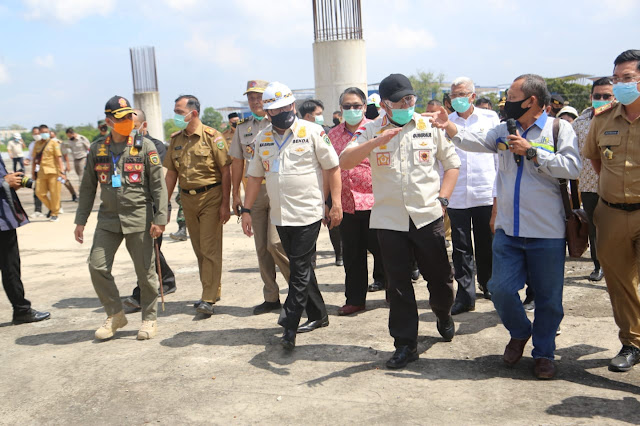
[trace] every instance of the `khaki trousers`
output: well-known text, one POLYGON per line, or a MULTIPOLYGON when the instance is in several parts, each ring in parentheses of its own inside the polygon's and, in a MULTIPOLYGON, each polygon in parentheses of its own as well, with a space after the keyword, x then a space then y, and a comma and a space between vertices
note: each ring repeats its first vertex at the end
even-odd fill
POLYGON ((608 207, 600 200, 595 208, 594 217, 597 232, 596 239, 598 258, 604 271, 605 278, 616 324, 619 328, 619 338, 623 345, 630 345, 640 348, 640 299, 638 294, 640 255, 640 210, 633 212, 628 212, 608 207))
POLYGON ((96 228, 93 243, 88 260, 90 274, 94 288, 108 316, 113 315, 123 310, 120 295, 111 272, 115 255, 123 239, 132 260, 141 294, 140 301, 143 320, 156 320, 157 313, 158 281, 155 269, 155 259, 153 241, 148 230, 141 232, 126 234, 96 228))
POLYGON ((85 158, 79 159, 73 159, 74 169, 79 178, 81 184, 82 180, 83 174, 85 168, 86 162, 86 156, 85 158))
POLYGON ((213 304, 220 295, 221 291, 222 259, 222 247, 223 225, 220 219, 220 208, 222 200, 222 184, 202 193, 193 195, 182 192, 180 195, 187 227, 193 248, 197 258, 201 281, 203 290, 201 300, 213 304))
POLYGON ((253 205, 251 211, 252 224, 254 235, 254 239, 260 273, 264 285, 263 290, 264 298, 266 302, 275 302, 279 301, 279 287, 276 280, 276 272, 275 265, 277 265, 287 283, 289 282, 290 272, 289 261, 284 250, 277 231, 276 226, 271 223, 269 215, 270 211, 269 200, 266 190, 266 185, 263 184, 253 205))
POLYGON ((51 216, 59 216, 60 207, 61 184, 57 179, 59 174, 46 174, 38 173, 36 184, 36 195, 51 212, 51 216), (46 194, 50 193, 50 197, 46 194))

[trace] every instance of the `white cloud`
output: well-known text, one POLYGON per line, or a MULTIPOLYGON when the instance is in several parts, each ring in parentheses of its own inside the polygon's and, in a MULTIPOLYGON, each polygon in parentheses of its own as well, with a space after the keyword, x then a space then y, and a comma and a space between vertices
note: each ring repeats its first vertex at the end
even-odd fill
POLYGON ((48 55, 40 56, 36 56, 34 59, 35 64, 43 68, 53 68, 54 64, 54 58, 52 54, 46 54, 48 55))
POLYGON ((9 82, 10 80, 10 78, 7 67, 4 64, 0 63, 0 84, 5 84, 9 82))
POLYGON ((54 18, 65 23, 72 23, 92 15, 96 15, 107 16, 112 12, 117 0, 23 0, 23 3, 27 10, 24 18, 32 20, 54 18))
POLYGON ((243 48, 237 45, 237 41, 236 37, 230 36, 225 36, 220 38, 210 37, 206 39, 199 35, 194 33, 189 41, 185 42, 185 48, 194 55, 207 58, 212 62, 224 69, 233 69, 248 65, 250 56, 248 52, 243 48))
POLYGON ((171 8, 179 11, 188 10, 196 6, 200 3, 200 0, 164 0, 164 3, 171 8))
POLYGON ((365 33, 365 38, 368 48, 373 50, 386 49, 411 49, 417 52, 436 48, 437 44, 435 37, 431 33, 424 29, 414 29, 394 23, 384 28, 383 31, 372 29, 365 33))

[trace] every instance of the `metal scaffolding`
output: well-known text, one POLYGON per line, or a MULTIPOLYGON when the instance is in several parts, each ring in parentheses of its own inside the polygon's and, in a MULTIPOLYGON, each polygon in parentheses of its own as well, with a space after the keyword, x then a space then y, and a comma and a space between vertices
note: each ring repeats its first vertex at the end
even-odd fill
POLYGON ((313 0, 314 41, 318 42, 340 40, 359 39, 363 39, 361 8, 361 0, 313 0))
POLYGON ((154 47, 138 47, 134 48, 130 48, 130 53, 133 81, 134 93, 158 92, 157 73, 156 68, 155 51, 154 47))

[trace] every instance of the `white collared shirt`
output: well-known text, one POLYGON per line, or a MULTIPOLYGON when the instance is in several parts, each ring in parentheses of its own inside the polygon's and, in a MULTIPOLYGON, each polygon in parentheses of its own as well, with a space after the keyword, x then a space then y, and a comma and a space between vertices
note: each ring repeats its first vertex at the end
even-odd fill
MULTIPOLYGON (((495 154, 467 152, 456 147, 456 151, 460 159, 461 165, 457 182, 449 201, 449 208, 456 209, 465 209, 474 207, 492 205, 494 184, 497 172, 497 158, 495 154)), ((486 135, 489 130, 500 124, 498 116, 494 111, 479 108, 474 106, 472 114, 466 119, 460 117, 456 111, 449 115, 449 120, 461 128, 474 133, 486 135)))

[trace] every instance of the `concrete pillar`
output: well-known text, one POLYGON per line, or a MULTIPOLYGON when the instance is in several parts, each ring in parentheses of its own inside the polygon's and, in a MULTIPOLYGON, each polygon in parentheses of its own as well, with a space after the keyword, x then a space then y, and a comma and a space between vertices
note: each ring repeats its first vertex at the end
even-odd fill
POLYGON ((341 40, 314 42, 313 47, 315 83, 316 98, 322 101, 325 105, 324 118, 326 124, 331 125, 333 111, 339 110, 339 96, 346 88, 354 86, 359 88, 367 95, 365 40, 359 39, 350 39, 348 40, 341 40))
POLYGON ((157 139, 164 140, 165 138, 161 110, 161 106, 158 92, 145 92, 141 93, 134 93, 134 108, 143 110, 145 113, 148 127, 148 131, 150 135, 157 139))

